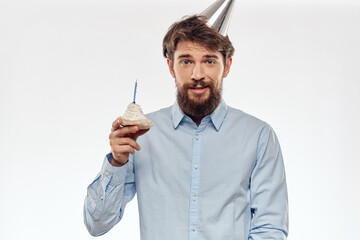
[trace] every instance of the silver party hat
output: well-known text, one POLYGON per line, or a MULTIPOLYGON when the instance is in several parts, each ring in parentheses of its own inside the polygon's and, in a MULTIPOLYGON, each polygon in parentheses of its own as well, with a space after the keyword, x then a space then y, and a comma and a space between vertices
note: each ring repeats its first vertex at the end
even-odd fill
POLYGON ((221 35, 226 36, 228 30, 231 14, 235 0, 218 0, 217 1, 200 14, 200 15, 205 16, 208 20, 208 25, 215 28, 221 35))

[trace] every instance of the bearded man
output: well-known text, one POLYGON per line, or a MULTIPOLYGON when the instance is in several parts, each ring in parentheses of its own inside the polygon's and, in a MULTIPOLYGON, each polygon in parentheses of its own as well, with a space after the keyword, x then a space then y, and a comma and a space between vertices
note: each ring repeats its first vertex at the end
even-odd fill
POLYGON ((228 106, 221 97, 223 81, 230 71, 234 49, 228 37, 222 35, 215 29, 207 25, 207 18, 200 16, 192 16, 172 25, 163 40, 163 52, 177 88, 177 100, 173 106, 146 115, 154 124, 150 131, 139 130, 137 126, 122 126, 122 117, 113 122, 110 137, 111 153, 106 156, 102 169, 95 181, 89 186, 84 209, 84 221, 90 233, 97 236, 106 233, 122 219, 126 204, 137 194, 139 210, 141 240, 173 240, 198 239, 205 240, 286 239, 288 231, 288 217, 287 194, 284 166, 280 147, 275 133, 268 124, 241 111, 228 106))

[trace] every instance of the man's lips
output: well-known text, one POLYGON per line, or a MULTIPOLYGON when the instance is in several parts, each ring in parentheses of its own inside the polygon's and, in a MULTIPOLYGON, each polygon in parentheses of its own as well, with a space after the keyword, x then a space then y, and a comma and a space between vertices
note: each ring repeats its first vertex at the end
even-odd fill
POLYGON ((203 87, 202 85, 201 87, 197 87, 189 88, 190 91, 195 94, 204 94, 208 89, 208 87, 206 86, 203 87))

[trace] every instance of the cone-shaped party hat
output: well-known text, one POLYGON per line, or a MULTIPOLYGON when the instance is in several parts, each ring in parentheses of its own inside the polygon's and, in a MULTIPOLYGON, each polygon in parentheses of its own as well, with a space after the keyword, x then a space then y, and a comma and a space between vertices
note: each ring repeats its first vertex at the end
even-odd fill
POLYGON ((221 35, 226 36, 229 25, 231 14, 234 4, 235 0, 217 0, 217 1, 200 14, 200 15, 205 16, 208 20, 208 24, 210 27, 214 27, 221 35))

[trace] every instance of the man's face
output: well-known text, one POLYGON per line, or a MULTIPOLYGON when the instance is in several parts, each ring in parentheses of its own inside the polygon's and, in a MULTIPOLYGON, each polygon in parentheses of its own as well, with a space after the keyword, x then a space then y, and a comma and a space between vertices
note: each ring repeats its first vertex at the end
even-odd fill
POLYGON ((173 63, 169 58, 167 61, 171 75, 175 78, 177 89, 177 96, 179 104, 185 114, 196 117, 203 117, 213 112, 220 102, 221 98, 222 82, 229 72, 231 66, 232 60, 231 58, 227 59, 225 67, 224 64, 224 57, 220 52, 212 51, 197 43, 189 41, 180 41, 177 46, 176 50, 174 54, 173 63))

